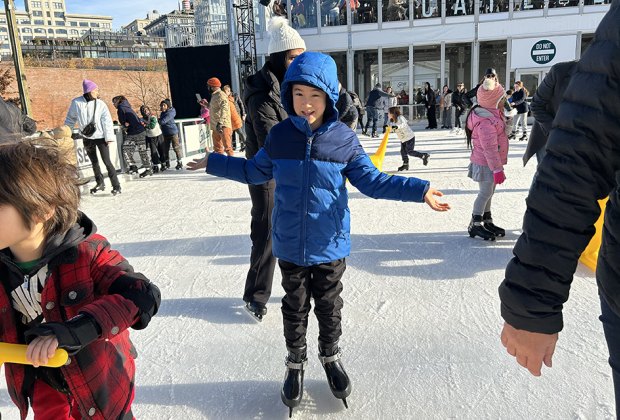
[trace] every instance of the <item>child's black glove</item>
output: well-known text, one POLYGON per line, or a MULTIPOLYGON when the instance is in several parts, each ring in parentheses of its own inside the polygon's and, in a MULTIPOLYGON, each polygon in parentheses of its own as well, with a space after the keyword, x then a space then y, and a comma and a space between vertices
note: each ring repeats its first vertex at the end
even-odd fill
POLYGON ((26 344, 32 342, 36 337, 53 335, 57 338, 59 345, 58 347, 67 350, 70 354, 74 354, 90 343, 96 340, 101 334, 101 328, 91 316, 86 314, 80 314, 75 317, 63 323, 52 322, 44 323, 25 332, 26 344))
POLYGON ((399 127, 394 125, 392 126, 391 127, 392 130, 397 130, 398 128, 399 127))

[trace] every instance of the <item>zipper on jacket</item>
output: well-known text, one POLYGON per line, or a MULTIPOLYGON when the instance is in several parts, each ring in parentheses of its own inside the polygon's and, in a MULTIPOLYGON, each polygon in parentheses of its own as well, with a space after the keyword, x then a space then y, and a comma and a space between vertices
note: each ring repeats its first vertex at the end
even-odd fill
POLYGON ((305 264, 306 260, 305 250, 306 236, 306 219, 308 204, 308 198, 309 194, 307 190, 308 188, 309 178, 311 146, 315 135, 311 135, 308 139, 306 147, 306 153, 305 155, 304 170, 302 188, 302 194, 305 194, 301 216, 302 220, 302 231, 300 248, 302 259, 305 264))

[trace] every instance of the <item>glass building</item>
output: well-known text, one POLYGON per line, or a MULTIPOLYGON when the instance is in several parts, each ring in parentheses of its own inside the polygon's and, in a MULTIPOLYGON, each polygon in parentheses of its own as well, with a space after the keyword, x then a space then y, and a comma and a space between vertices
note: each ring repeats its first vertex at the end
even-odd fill
MULTIPOLYGON (((488 66, 496 69, 500 82, 509 88, 517 80, 522 80, 532 95, 552 65, 562 61, 578 59, 587 47, 599 23, 609 8, 611 0, 290 0, 283 3, 291 25, 297 29, 304 39, 308 49, 330 54, 336 61, 341 83, 364 99, 376 83, 391 87, 400 97, 400 104, 415 104, 416 92, 428 81, 435 90, 447 84, 453 91, 457 83, 464 82, 467 89, 477 85, 488 66)), ((270 10, 261 6, 258 10, 256 38, 259 64, 263 64, 266 58, 269 36, 263 29, 270 10)))

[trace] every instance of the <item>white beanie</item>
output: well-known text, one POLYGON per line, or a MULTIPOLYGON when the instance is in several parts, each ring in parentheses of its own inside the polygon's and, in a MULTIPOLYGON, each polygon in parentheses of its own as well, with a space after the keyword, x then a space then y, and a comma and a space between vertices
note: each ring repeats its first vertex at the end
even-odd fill
POLYGON ((296 49, 307 49, 304 41, 296 30, 289 26, 288 21, 286 18, 279 16, 275 16, 270 19, 268 23, 268 31, 270 34, 270 40, 268 48, 268 54, 286 51, 296 49))

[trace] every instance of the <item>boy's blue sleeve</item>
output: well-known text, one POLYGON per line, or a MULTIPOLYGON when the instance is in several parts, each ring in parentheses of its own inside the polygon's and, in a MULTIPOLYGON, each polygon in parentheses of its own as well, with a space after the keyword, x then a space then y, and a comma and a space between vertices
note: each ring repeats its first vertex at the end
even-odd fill
POLYGON ((273 162, 263 147, 252 159, 248 160, 244 158, 237 158, 215 153, 210 153, 207 165, 207 173, 217 176, 226 178, 247 184, 253 184, 257 185, 262 184, 272 179, 273 175, 273 162))
POLYGON ((423 202, 426 193, 430 187, 430 182, 412 177, 411 178, 394 175, 389 175, 378 170, 371 161, 367 154, 359 154, 344 168, 344 174, 359 191, 368 196, 377 199, 384 199, 397 200, 409 202, 423 202))

